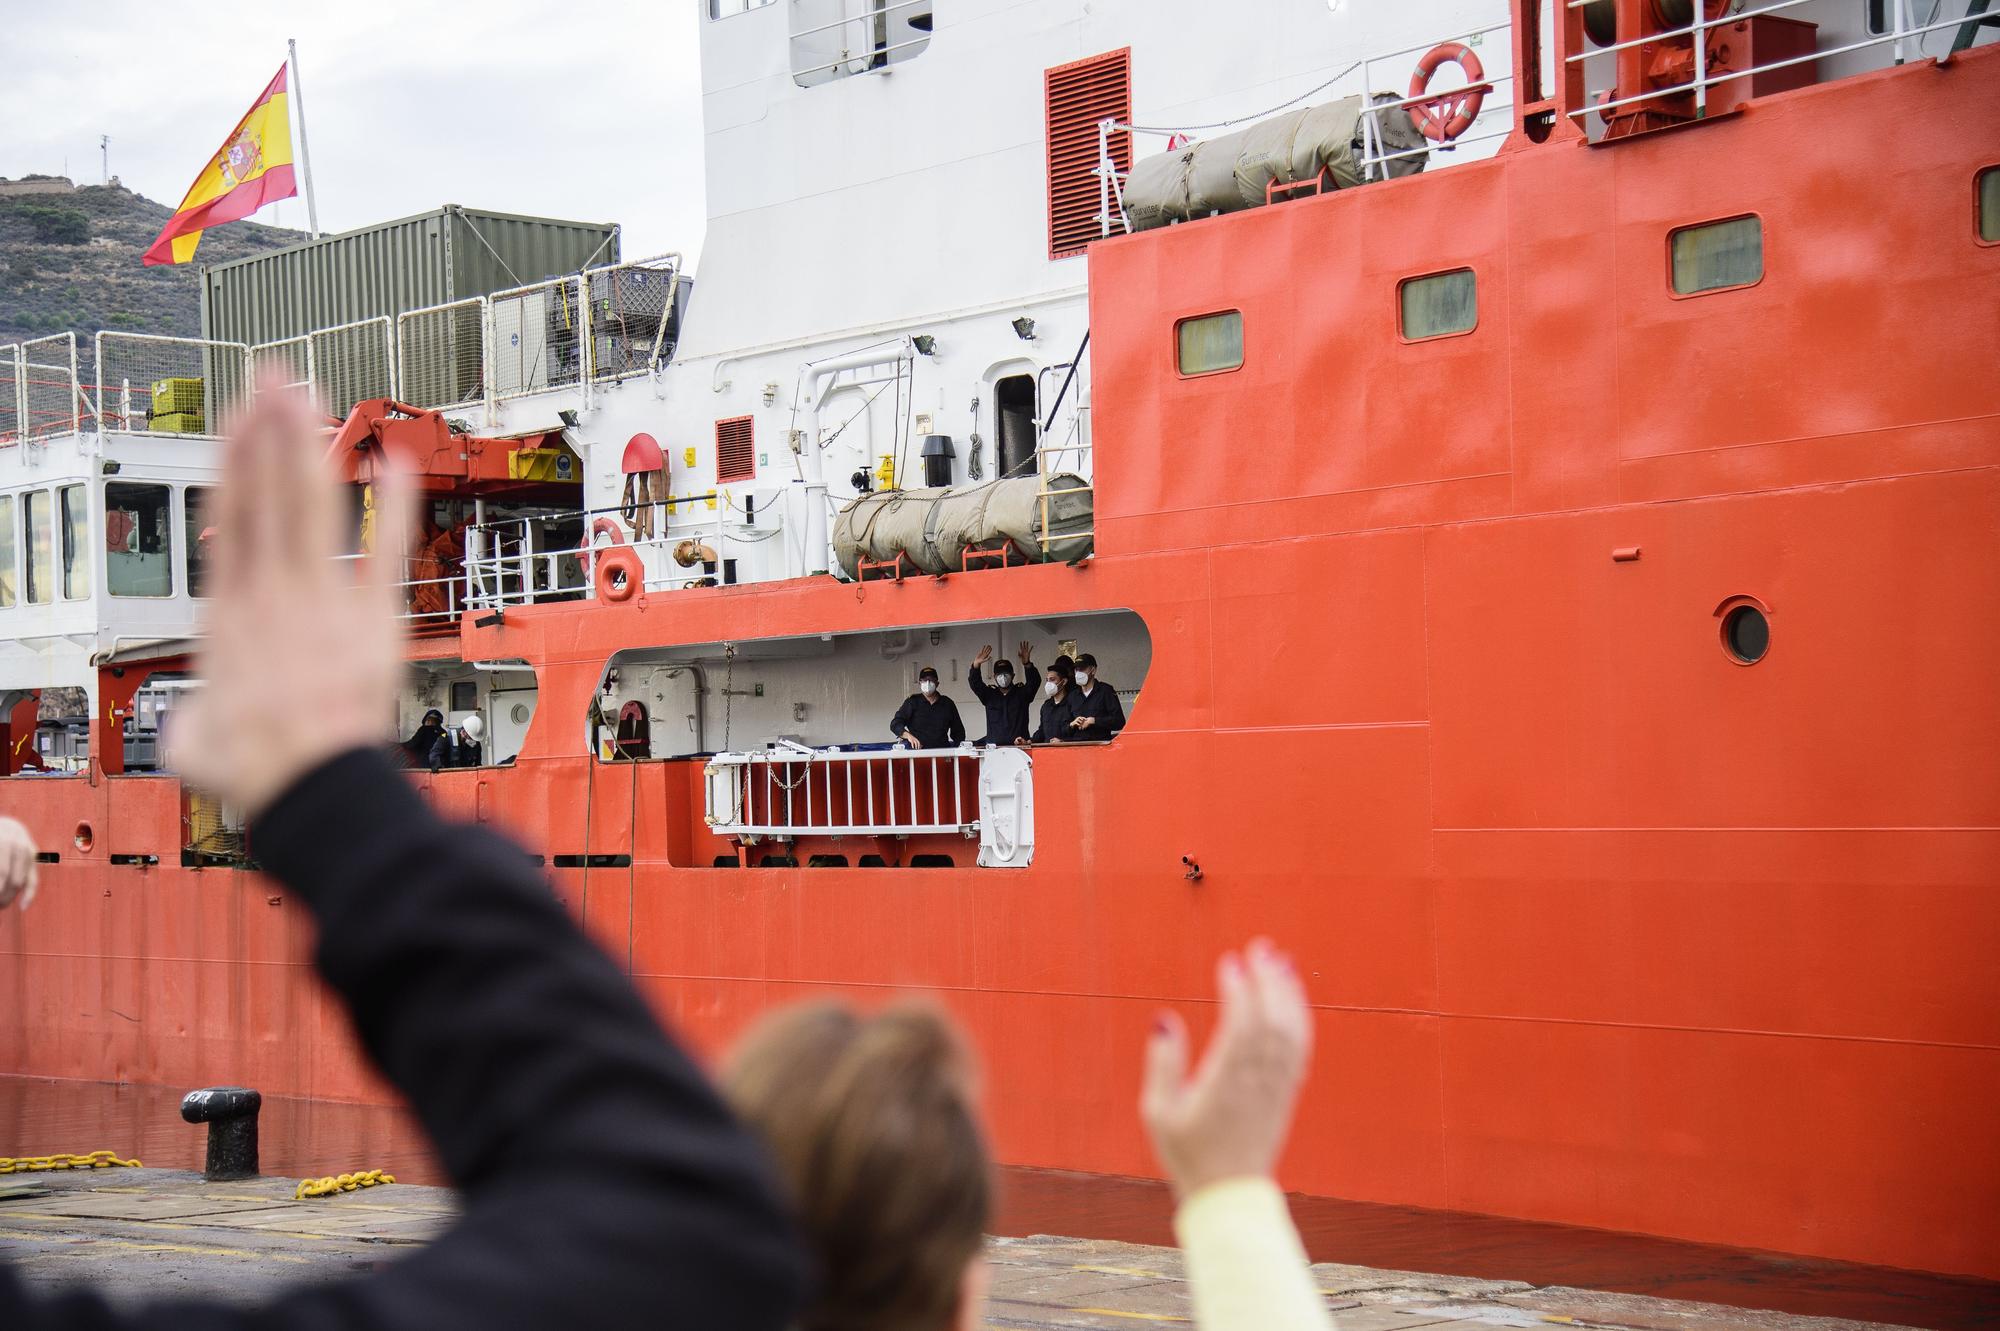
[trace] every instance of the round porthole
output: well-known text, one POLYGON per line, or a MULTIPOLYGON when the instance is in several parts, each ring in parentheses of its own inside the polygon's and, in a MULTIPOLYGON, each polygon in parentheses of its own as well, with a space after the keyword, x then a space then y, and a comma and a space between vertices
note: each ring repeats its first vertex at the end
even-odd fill
POLYGON ((1756 664, 1769 650, 1770 632, 1768 620, 1762 609, 1753 604, 1738 604, 1723 615, 1721 633, 1723 646, 1732 659, 1741 664, 1756 664))
POLYGON ((76 826, 73 836, 73 844, 78 851, 88 853, 94 845, 94 834, 91 825, 86 822, 79 822, 76 826))

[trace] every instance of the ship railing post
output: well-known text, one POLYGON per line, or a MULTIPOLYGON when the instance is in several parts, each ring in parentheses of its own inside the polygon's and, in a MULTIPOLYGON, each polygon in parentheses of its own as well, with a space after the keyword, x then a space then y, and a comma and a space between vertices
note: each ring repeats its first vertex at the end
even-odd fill
POLYGON ((1695 116, 1697 120, 1706 118, 1708 78, 1705 72, 1709 21, 1707 17, 1705 0, 1699 0, 1692 7, 1693 76, 1695 116))

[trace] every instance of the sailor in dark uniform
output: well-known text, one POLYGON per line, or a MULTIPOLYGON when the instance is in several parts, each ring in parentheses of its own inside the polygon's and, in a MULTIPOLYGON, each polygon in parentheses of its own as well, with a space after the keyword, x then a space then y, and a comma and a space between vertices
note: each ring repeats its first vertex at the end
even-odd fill
POLYGON ((1030 737, 1034 743, 1060 743, 1071 736, 1069 725, 1074 716, 1073 666, 1068 656, 1058 656, 1051 665, 1043 687, 1044 697, 1040 707, 1038 725, 1030 737))
POLYGON ((991 646, 982 647, 968 674, 969 687, 984 706, 986 714, 986 734, 979 742, 983 744, 1008 745, 1026 740, 1029 733, 1030 711, 1042 678, 1031 660, 1031 645, 1024 640, 1017 649, 1024 676, 1020 685, 1015 685, 1012 664, 1002 659, 994 668, 992 686, 986 685, 981 674, 981 667, 994 656, 991 646))
POLYGON ((926 666, 919 672, 919 691, 908 697, 891 720, 891 732, 904 744, 913 749, 953 747, 965 740, 966 732, 954 702, 940 693, 937 672, 934 667, 926 666))
POLYGON ((1072 738, 1083 740, 1110 740, 1126 725, 1126 718, 1114 686, 1097 679, 1097 662, 1093 655, 1084 652, 1075 661, 1075 685, 1072 695, 1072 718, 1069 724, 1072 738))

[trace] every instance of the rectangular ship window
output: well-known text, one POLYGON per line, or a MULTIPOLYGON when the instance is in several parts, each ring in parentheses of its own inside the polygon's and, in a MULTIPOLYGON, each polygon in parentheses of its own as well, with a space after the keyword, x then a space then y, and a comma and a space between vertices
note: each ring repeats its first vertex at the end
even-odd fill
POLYGON ((1979 237, 1984 242, 2000 242, 2000 165, 1983 170, 1978 177, 1979 237))
POLYGON ((709 0, 709 18, 714 19, 729 17, 771 4, 774 0, 709 0))
POLYGON ((105 485, 107 589, 112 596, 141 597, 167 597, 172 595, 171 489, 165 485, 112 482, 105 485))
POLYGON ((893 64, 916 57, 926 49, 934 27, 933 0, 869 0, 856 6, 848 0, 791 0, 791 71, 797 87, 809 88, 850 76, 883 71, 893 64))
POLYGON ((1682 295, 1753 285, 1763 277, 1763 256, 1761 218, 1747 216, 1678 229, 1670 234, 1670 252, 1673 292, 1682 295))
POLYGON ((208 507, 212 491, 209 487, 188 486, 184 492, 183 501, 188 595, 203 598, 207 595, 207 565, 209 546, 201 539, 208 523, 208 507))
POLYGON ((0 608, 10 608, 16 604, 16 564, 14 510, 15 502, 13 496, 0 496, 0 608))
POLYGON ((91 589, 88 511, 88 498, 84 485, 76 484, 60 487, 62 570, 63 577, 62 594, 64 599, 76 600, 88 597, 91 589))
POLYGON ((22 516, 26 551, 25 582, 26 599, 29 604, 46 604, 52 601, 54 579, 52 505, 50 492, 36 489, 22 495, 22 516))
POLYGON ((1472 331, 1477 325, 1477 297, 1475 272, 1468 268, 1404 280, 1400 285, 1400 315, 1402 336, 1411 341, 1472 331))
POLYGON ((1177 325, 1177 369, 1182 376, 1196 376, 1237 369, 1244 363, 1243 323, 1240 310, 1220 313, 1181 320, 1177 325))

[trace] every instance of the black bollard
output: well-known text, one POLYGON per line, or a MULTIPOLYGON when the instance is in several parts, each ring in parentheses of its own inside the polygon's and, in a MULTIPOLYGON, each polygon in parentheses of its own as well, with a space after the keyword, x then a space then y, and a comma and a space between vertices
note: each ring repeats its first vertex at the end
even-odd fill
POLYGON ((257 1177, 259 1169, 257 1117, 261 1107, 261 1094, 252 1088, 224 1087, 192 1091, 185 1096, 180 1107, 185 1122, 209 1124, 204 1178, 209 1181, 223 1181, 257 1177))

